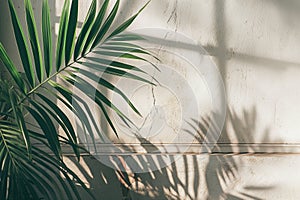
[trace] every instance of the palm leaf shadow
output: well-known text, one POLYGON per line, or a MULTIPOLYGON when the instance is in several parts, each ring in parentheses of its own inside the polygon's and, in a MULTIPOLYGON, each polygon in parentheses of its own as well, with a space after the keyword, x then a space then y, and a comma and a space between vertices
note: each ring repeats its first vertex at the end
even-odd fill
MULTIPOLYGON (((127 165, 127 170, 122 169, 118 170, 109 169, 115 182, 112 181, 110 186, 106 185, 109 188, 113 188, 119 191, 120 198, 129 199, 183 199, 205 199, 205 197, 199 195, 199 190, 203 190, 204 185, 200 185, 205 183, 207 190, 207 199, 227 199, 231 200, 246 199, 250 199, 257 200, 262 198, 255 195, 255 191, 262 190, 271 190, 276 186, 254 186, 250 183, 244 187, 242 191, 233 192, 233 190, 228 191, 227 187, 232 187, 240 177, 239 172, 239 163, 235 156, 242 154, 252 154, 262 151, 258 148, 250 145, 245 146, 245 141, 254 141, 253 132, 252 133, 256 113, 254 108, 253 110, 243 112, 242 117, 240 117, 234 112, 229 110, 227 124, 231 124, 234 128, 233 135, 240 134, 237 138, 242 138, 243 148, 235 150, 227 145, 231 140, 228 132, 224 129, 218 142, 208 155, 208 163, 200 162, 198 155, 182 155, 183 164, 181 167, 177 164, 174 156, 174 161, 170 166, 162 168, 152 172, 142 173, 136 173, 127 165), (193 169, 193 174, 189 171, 193 169), (250 132, 244 130, 251 130, 250 132), (200 169, 204 170, 202 173, 200 169)), ((208 126, 213 125, 212 121, 213 117, 205 117, 200 120, 191 119, 191 124, 195 129, 195 138, 197 142, 202 143, 208 126)), ((165 164, 162 155, 138 155, 132 155, 132 157, 136 156, 136 163, 134 165, 146 170, 148 166, 147 163, 152 163, 154 159, 159 160, 161 165, 165 164)), ((144 148, 148 148, 149 143, 151 148, 145 150, 150 153, 158 149, 155 145, 145 138, 139 138, 141 145, 145 143, 144 148)), ((101 188, 98 181, 93 177, 99 177, 99 175, 89 176, 88 182, 92 183, 94 188, 101 188)), ((136 152, 135 147, 124 144, 121 148, 131 152, 136 152)), ((88 170, 95 174, 100 173, 100 170, 96 173, 94 167, 90 166, 88 170)), ((125 160, 129 157, 120 155, 117 159, 121 160, 125 160)), ((92 158, 84 157, 83 159, 88 162, 92 158)), ((267 137, 268 132, 266 129, 265 138, 267 137)), ((116 162, 115 158, 110 162, 116 162)), ((99 161, 98 165, 102 165, 99 161)), ((171 157, 173 155, 166 155, 171 157)))

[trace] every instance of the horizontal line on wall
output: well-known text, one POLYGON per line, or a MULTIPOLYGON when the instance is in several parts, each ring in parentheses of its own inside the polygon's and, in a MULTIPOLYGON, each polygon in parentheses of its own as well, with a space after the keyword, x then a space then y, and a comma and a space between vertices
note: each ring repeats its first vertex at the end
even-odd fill
MULTIPOLYGON (((209 154, 224 155, 263 154, 300 154, 300 143, 229 143, 207 144, 186 144, 182 143, 164 144, 153 144, 149 143, 139 144, 118 144, 99 143, 95 144, 84 144, 85 148, 93 155, 145 155, 150 154, 148 155, 183 154, 183 155, 190 154, 209 154), (95 152, 95 145, 97 150, 95 152)), ((62 149, 65 155, 73 155, 72 147, 64 145, 62 149)), ((38 148, 43 148, 43 145, 37 144, 38 148)), ((87 155, 89 154, 82 151, 83 155, 87 155)))

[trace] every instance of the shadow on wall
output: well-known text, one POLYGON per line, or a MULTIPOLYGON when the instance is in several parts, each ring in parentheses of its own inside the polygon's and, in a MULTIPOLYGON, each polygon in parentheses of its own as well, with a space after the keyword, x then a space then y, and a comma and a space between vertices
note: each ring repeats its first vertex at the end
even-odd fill
MULTIPOLYGON (((178 161, 167 167, 148 173, 134 173, 129 169, 125 172, 109 168, 90 156, 85 156, 81 161, 85 163, 85 167, 74 163, 92 189, 96 197, 100 199, 215 199, 261 199, 255 195, 255 190, 271 190, 273 186, 264 187, 266 186, 245 187, 243 191, 235 191, 232 187, 239 175, 239 169, 240 161, 233 155, 238 154, 253 154, 262 150, 259 147, 251 145, 252 140, 254 143, 253 135, 255 134, 256 112, 254 107, 252 110, 243 112, 243 117, 239 117, 234 111, 229 112, 226 126, 230 124, 232 133, 225 129, 221 134, 220 143, 216 144, 210 154, 200 155, 182 155, 182 166, 179 166, 178 161), (244 145, 235 149, 227 145, 224 149, 224 143, 232 143, 230 135, 234 135, 238 142, 244 145), (250 144, 244 144, 246 141, 250 144)), ((192 119, 191 125, 198 134, 196 137, 199 143, 202 143, 206 128, 213 124, 208 117, 201 119, 192 119)), ((260 62, 270 66, 276 63, 280 67, 291 64, 271 59, 259 58, 246 55, 235 54, 234 56, 246 62, 260 62)), ((218 36, 221 44, 221 49, 217 49, 213 47, 208 47, 208 51, 214 55, 218 56, 223 55, 230 57, 231 53, 226 47, 225 39, 218 36)), ((140 163, 150 163, 154 158, 163 162, 162 155, 146 155, 142 156, 138 156, 140 163)), ((226 61, 227 57, 222 57, 218 63, 219 67, 226 67, 226 61)), ((265 141, 270 141, 268 130, 266 130, 264 135, 265 141)), ((119 156, 119 160, 124 160, 124 156, 119 156)), ((175 159, 173 155, 168 155, 171 159, 175 159)), ((131 149, 130 145, 123 148, 131 149)), ((72 156, 69 160, 73 160, 72 156)), ((220 16, 215 17, 220 19, 220 16)), ((187 48, 194 48, 190 46, 187 48)))
POLYGON ((267 0, 266 2, 270 3, 269 4, 269 6, 271 6, 275 7, 282 18, 284 23, 288 26, 292 26, 294 29, 296 25, 297 27, 299 15, 300 3, 298 0, 284 0, 286 1, 278 0, 267 0))
MULTIPOLYGON (((230 27, 231 22, 226 9, 228 1, 221 1, 215 0, 212 4, 210 9, 213 9, 213 12, 207 12, 211 15, 205 15, 204 17, 213 19, 213 25, 215 28, 210 40, 214 42, 207 43, 203 46, 209 55, 213 56, 222 74, 223 78, 226 76, 227 68, 227 63, 230 59, 234 59, 249 64, 262 66, 271 70, 286 70, 288 67, 293 66, 300 67, 300 63, 288 60, 280 59, 276 57, 270 58, 263 55, 253 55, 237 51, 229 46, 228 42, 231 38, 227 33, 230 27)), ((177 30, 179 23, 182 27, 188 21, 193 31, 193 26, 200 26, 199 16, 198 18, 199 13, 190 12, 190 8, 186 4, 187 1, 177 2, 180 4, 175 3, 175 1, 171 2, 167 0, 162 1, 153 1, 156 10, 160 10, 161 7, 166 8, 168 12, 163 12, 168 16, 165 18, 175 18, 176 14, 176 19, 170 21, 175 23, 169 23, 168 29, 177 30), (196 16, 192 16, 193 13, 196 16)), ((282 21, 283 25, 282 28, 287 28, 287 32, 290 26, 294 29, 298 29, 298 24, 300 4, 299 0, 289 0, 285 1, 279 0, 268 0, 266 1, 253 1, 255 5, 256 3, 263 4, 263 8, 270 12, 274 10, 278 12, 278 15, 282 21)), ((182 46, 183 48, 187 48, 192 50, 199 51, 198 46, 182 46)), ((236 3, 242 7, 245 5, 238 1, 236 3)), ((269 19, 265 13, 266 24, 269 19)), ((287 35, 282 36, 287 38, 291 36, 287 35)))
MULTIPOLYGON (((166 199, 170 200, 191 199, 214 199, 212 200, 223 199, 235 200, 244 199, 261 199, 255 195, 255 191, 260 190, 271 190, 276 186, 250 186, 254 183, 249 183, 243 188, 236 188, 238 181, 242 178, 239 172, 239 166, 241 166, 242 162, 237 155, 246 154, 254 154, 261 151, 259 148, 244 144, 244 141, 250 141, 254 133, 256 114, 254 107, 252 110, 243 112, 243 117, 237 118, 235 111, 229 111, 229 116, 226 124, 233 127, 232 131, 234 135, 243 146, 240 148, 235 149, 224 143, 217 143, 209 153, 201 154, 184 154, 177 160, 175 155, 168 154, 164 155, 156 155, 152 154, 142 155, 135 155, 138 161, 135 165, 147 171, 147 163, 154 163, 153 160, 157 160, 158 165, 165 165, 163 156, 167 156, 175 161, 171 165, 161 168, 155 171, 144 173, 134 173, 130 166, 124 167, 128 169, 124 171, 111 169, 95 159, 91 156, 84 156, 80 164, 76 164, 75 158, 69 156, 72 165, 76 166, 88 184, 91 188, 97 199, 166 199)), ((193 128, 196 134, 195 139, 202 145, 206 136, 205 134, 209 126, 213 126, 213 122, 208 117, 200 120, 193 119, 190 124, 193 128)), ((231 142, 228 131, 224 130, 221 135, 220 139, 224 141, 231 142)), ((118 162, 124 162, 130 155, 125 156, 121 155, 113 158, 111 161, 111 165, 119 158, 118 162)), ((128 146, 124 146, 127 150, 130 149, 134 152, 133 147, 128 146)), ((151 143, 145 139, 139 140, 151 145, 151 143)), ((268 137, 268 131, 265 131, 265 137, 268 137)), ((85 200, 87 198, 82 194, 85 200)))

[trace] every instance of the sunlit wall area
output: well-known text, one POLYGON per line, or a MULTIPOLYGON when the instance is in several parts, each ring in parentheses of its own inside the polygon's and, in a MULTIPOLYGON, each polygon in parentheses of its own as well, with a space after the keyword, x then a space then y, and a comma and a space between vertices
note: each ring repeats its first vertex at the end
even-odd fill
POLYGON ((169 29, 182 33, 193 39, 207 50, 219 68, 226 86, 227 99, 229 108, 232 112, 237 113, 237 117, 249 125, 243 132, 251 132, 252 140, 246 140, 242 142, 288 142, 297 143, 300 139, 298 134, 299 126, 298 120, 300 107, 297 103, 299 99, 298 77, 300 72, 299 65, 299 27, 297 23, 297 10, 300 6, 299 2, 295 0, 284 1, 200 1, 177 1, 152 1, 148 7, 137 20, 133 27, 157 27, 169 29))

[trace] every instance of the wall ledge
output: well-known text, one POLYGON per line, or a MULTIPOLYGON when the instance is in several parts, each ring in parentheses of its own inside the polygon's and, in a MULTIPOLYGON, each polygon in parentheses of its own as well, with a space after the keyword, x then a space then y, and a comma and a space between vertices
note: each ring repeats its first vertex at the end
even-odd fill
MULTIPOLYGON (((268 154, 274 154, 278 155, 283 154, 300 154, 300 143, 234 143, 229 143, 207 144, 186 144, 180 143, 174 144, 149 144, 151 143, 143 144, 135 143, 127 144, 121 143, 123 144, 109 144, 97 143, 96 146, 97 152, 94 151, 94 144, 86 144, 86 148, 94 155, 160 155, 165 155, 180 154, 185 155, 192 154, 204 154, 227 155, 235 155, 268 154), (209 151, 206 149, 210 149, 209 151)), ((72 155, 74 154, 71 147, 66 145, 62 145, 62 150, 65 155, 72 155)), ((42 144, 34 144, 39 148, 46 149, 42 144)), ((89 154, 82 151, 82 155, 89 155, 89 154)))

